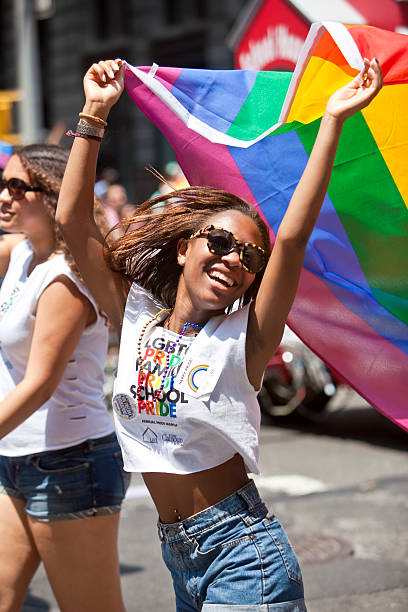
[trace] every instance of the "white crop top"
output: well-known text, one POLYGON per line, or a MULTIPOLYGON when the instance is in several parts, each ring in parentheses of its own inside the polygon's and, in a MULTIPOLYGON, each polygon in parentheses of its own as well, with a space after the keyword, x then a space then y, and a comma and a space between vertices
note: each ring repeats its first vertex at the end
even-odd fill
POLYGON ((246 377, 245 343, 249 306, 230 314, 213 317, 199 333, 196 338, 184 337, 173 347, 179 336, 158 325, 165 315, 160 318, 145 331, 142 345, 143 375, 140 376, 137 346, 142 328, 163 307, 150 293, 133 283, 128 296, 122 331, 117 377, 115 382, 113 404, 116 427, 126 471, 161 472, 184 474, 201 471, 219 465, 238 453, 242 456, 249 472, 258 473, 258 444, 260 421, 260 413, 255 390, 246 377), (170 367, 163 390, 155 401, 166 366, 166 350, 170 356, 170 367), (137 390, 139 379, 143 386, 138 399, 137 390))
POLYGON ((113 431, 113 424, 102 398, 104 364, 108 339, 108 331, 104 318, 99 315, 97 306, 87 290, 71 270, 62 254, 36 266, 28 277, 27 272, 33 253, 29 240, 24 240, 12 250, 9 267, 0 289, 0 401, 6 397, 24 377, 29 355, 35 323, 37 303, 44 290, 57 276, 66 275, 92 303, 97 314, 97 321, 86 328, 66 368, 59 384, 51 398, 14 430, 0 440, 0 454, 8 456, 23 455, 72 446, 89 438, 102 437, 113 431))

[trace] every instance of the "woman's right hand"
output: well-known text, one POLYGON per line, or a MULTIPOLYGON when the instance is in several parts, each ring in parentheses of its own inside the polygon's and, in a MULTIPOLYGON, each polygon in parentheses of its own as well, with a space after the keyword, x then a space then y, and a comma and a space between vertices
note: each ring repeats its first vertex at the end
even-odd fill
POLYGON ((92 64, 92 65, 86 73, 83 80, 86 99, 85 109, 93 108, 92 114, 96 113, 105 120, 111 108, 119 100, 124 88, 124 81, 125 63, 119 59, 114 60, 107 60, 92 64))

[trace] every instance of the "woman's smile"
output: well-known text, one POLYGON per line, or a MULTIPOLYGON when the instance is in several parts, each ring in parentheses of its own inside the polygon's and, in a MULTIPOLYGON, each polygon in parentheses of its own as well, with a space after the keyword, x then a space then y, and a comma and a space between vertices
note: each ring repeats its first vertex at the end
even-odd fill
MULTIPOLYGON (((184 278, 195 299, 211 305, 210 309, 223 310, 243 295, 254 280, 255 275, 248 272, 242 267, 238 250, 234 249, 224 255, 218 255, 210 251, 207 239, 205 235, 188 240, 184 266, 184 278)), ((259 233, 252 219, 238 211, 230 210, 215 215, 209 219, 206 225, 214 224, 216 226, 222 227, 235 234, 240 241, 259 244, 260 240, 259 233)))
POLYGON ((207 274, 211 281, 215 282, 216 284, 228 289, 232 287, 239 285, 232 277, 228 272, 217 269, 210 269, 207 274))
POLYGON ((5 230, 7 224, 7 229, 10 222, 12 222, 16 216, 17 212, 16 210, 13 210, 13 202, 10 201, 0 200, 0 222, 5 230))
POLYGON ((10 220, 15 215, 9 210, 4 210, 3 207, 0 210, 0 221, 6 222, 10 220))

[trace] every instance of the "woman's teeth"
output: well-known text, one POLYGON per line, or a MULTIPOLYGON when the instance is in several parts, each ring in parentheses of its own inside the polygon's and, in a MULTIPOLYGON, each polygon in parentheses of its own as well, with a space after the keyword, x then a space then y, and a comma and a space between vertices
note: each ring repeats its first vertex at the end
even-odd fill
POLYGON ((227 285, 225 286, 231 287, 235 284, 233 280, 222 273, 217 271, 212 271, 208 274, 210 278, 211 278, 221 282, 221 283, 227 285))

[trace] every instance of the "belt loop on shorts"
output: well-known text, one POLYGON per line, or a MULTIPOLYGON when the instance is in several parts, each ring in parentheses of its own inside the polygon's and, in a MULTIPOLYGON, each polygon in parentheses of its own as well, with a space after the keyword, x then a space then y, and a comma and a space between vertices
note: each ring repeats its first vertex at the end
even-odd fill
POLYGON ((187 534, 184 523, 182 521, 177 523, 172 524, 168 524, 162 525, 159 520, 157 524, 158 530, 158 535, 161 542, 166 542, 173 540, 183 539, 191 542, 191 541, 187 534))
POLYGON ((83 444, 83 451, 85 455, 89 455, 92 451, 94 447, 94 440, 90 439, 87 439, 83 444))
POLYGON ((159 539, 162 543, 164 540, 164 536, 162 528, 159 522, 157 523, 158 535, 159 539))
POLYGON ((241 489, 242 490, 237 491, 238 495, 244 500, 247 505, 249 510, 252 510, 259 502, 259 496, 257 496, 257 499, 254 499, 254 490, 253 490, 255 486, 253 481, 251 480, 248 484, 241 489))

